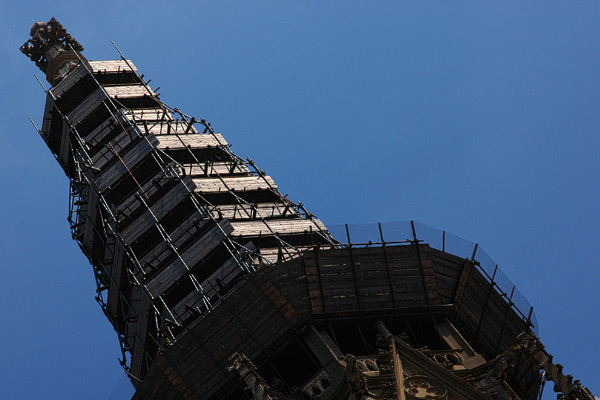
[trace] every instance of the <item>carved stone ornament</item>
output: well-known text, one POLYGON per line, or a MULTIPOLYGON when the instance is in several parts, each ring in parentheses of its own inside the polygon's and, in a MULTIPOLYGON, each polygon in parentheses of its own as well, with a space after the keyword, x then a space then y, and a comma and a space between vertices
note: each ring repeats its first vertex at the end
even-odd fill
POLYGON ((405 391, 407 395, 407 399, 436 399, 442 400, 447 398, 447 389, 442 383, 431 377, 420 375, 413 375, 404 380, 405 391))
POLYGON ((363 394, 367 392, 366 379, 362 372, 362 370, 359 365, 355 356, 348 354, 344 359, 346 366, 346 379, 351 393, 356 393, 363 394))
POLYGON ((47 22, 36 22, 31 29, 31 38, 20 47, 20 51, 32 60, 43 72, 48 73, 48 69, 49 63, 61 53, 66 52, 79 52, 83 51, 83 46, 73 38, 61 24, 54 18, 47 22))
POLYGON ((45 72, 49 62, 46 58, 46 54, 50 48, 57 46, 65 50, 70 51, 71 47, 76 51, 83 51, 83 46, 78 43, 54 17, 48 23, 44 22, 36 22, 31 28, 31 38, 22 45, 20 51, 32 60, 41 70, 45 72))

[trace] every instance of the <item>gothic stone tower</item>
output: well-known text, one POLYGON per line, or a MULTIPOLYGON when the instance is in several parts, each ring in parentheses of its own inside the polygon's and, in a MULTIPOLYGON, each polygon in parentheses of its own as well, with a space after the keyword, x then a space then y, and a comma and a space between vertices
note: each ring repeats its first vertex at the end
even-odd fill
POLYGON ((532 310, 518 310, 513 301, 513 294, 499 290, 492 273, 479 263, 476 246, 470 258, 458 255, 420 239, 413 223, 402 240, 386 242, 380 225, 380 239, 358 244, 334 235, 300 203, 295 203, 282 196, 275 182, 250 159, 243 159, 231 151, 225 139, 204 120, 197 120, 162 102, 130 60, 90 61, 81 54, 83 47, 54 19, 33 25, 30 38, 20 49, 44 72, 50 84, 40 134, 70 180, 69 220, 73 237, 88 258, 95 273, 98 303, 119 336, 123 367, 137 390, 133 399, 537 399, 544 371, 566 398, 593 399, 585 387, 561 373, 532 331, 532 310))

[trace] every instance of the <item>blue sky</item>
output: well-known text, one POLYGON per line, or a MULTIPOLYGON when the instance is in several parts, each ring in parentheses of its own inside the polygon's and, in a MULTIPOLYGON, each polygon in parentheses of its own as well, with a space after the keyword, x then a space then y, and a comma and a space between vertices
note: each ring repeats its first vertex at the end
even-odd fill
MULTIPOLYGON (((211 122, 241 156, 250 155, 293 200, 300 200, 327 224, 389 222, 413 219, 479 243, 535 307, 542 339, 558 363, 598 395, 600 391, 600 354, 597 286, 600 281, 599 149, 600 107, 600 4, 596 2, 394 2, 388 1, 226 2, 46 2, 24 1, 3 3, 0 10, 1 89, 0 150, 3 184, 0 193, 0 327, 0 386, 6 399, 121 399, 130 393, 117 360, 119 353, 117 338, 95 302, 92 269, 71 239, 67 225, 68 187, 66 178, 28 121, 29 115, 40 125, 45 97, 32 74, 42 75, 17 49, 27 38, 32 21, 57 17, 83 46, 88 59, 115 59, 112 39, 161 93, 163 101, 211 122)), ((554 398, 549 384, 544 398, 554 398)))

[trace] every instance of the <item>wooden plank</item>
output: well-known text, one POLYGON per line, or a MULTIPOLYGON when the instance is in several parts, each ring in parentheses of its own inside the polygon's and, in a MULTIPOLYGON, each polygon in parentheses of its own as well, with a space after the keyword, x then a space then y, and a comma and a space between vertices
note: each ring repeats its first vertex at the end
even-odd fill
MULTIPOLYGON (((42 127, 42 134, 46 140, 46 141, 51 142, 55 141, 52 139, 51 141, 50 137, 52 126, 52 114, 57 112, 55 109, 54 104, 48 96, 46 100, 43 116, 42 127)), ((56 129, 56 127, 53 128, 56 129)))
MULTIPOLYGON (((136 191, 120 201, 116 206, 118 222, 122 222, 138 210, 142 206, 142 202, 136 196, 136 191)), ((154 184, 156 180, 166 179, 163 170, 160 170, 151 177, 151 178, 141 185, 141 190, 137 189, 144 192, 149 199, 156 194, 160 189, 160 185, 154 184)))
POLYGON ((150 95, 154 95, 154 92, 146 86, 139 84, 134 84, 130 85, 105 86, 104 89, 109 97, 116 99, 131 98, 135 98, 142 97, 150 95))
POLYGON ((241 247, 236 253, 237 259, 233 257, 229 258, 202 283, 203 287, 205 286, 208 291, 214 288, 219 288, 219 281, 225 286, 232 282, 238 275, 237 271, 243 272, 239 264, 238 260, 244 258, 249 254, 257 250, 255 246, 252 242, 247 242, 242 250, 241 247))
POLYGON ((198 164, 194 163, 184 165, 183 172, 185 175, 195 177, 216 175, 241 174, 249 174, 250 171, 246 164, 238 163, 234 163, 230 161, 212 161, 198 164))
MULTIPOLYGON (((150 133, 155 134, 158 141, 157 147, 165 150, 169 149, 174 150, 179 150, 188 148, 197 149, 204 149, 217 147, 221 145, 227 145, 227 143, 220 134, 210 135, 212 134, 165 134, 159 134, 160 131, 165 131, 167 128, 161 124, 149 129, 150 133)), ((185 128, 179 128, 182 129, 185 131, 185 128)))
POLYGON ((389 309, 394 308, 394 306, 391 295, 384 287, 380 290, 359 290, 360 301, 361 303, 361 307, 363 310, 372 309, 378 309, 385 308, 389 309))
POLYGON ((231 223, 234 228, 233 236, 266 236, 271 235, 271 230, 277 234, 283 235, 288 234, 299 234, 317 230, 317 227, 325 228, 321 221, 317 219, 310 220, 291 218, 289 219, 275 219, 244 221, 232 221, 231 223))
MULTIPOLYGON (((280 248, 267 248, 261 247, 259 250, 260 255, 265 259, 269 261, 269 262, 276 263, 279 261, 281 250, 280 248)), ((286 253, 283 254, 286 255, 286 253)))
POLYGON ((64 123, 61 136, 60 141, 59 153, 58 154, 60 160, 63 165, 67 165, 69 160, 71 156, 71 144, 70 146, 71 138, 71 128, 66 124, 64 123))
POLYGON ((112 98, 118 99, 142 97, 150 94, 145 87, 139 84, 137 85, 131 85, 109 86, 97 89, 87 97, 72 110, 67 115, 69 119, 72 123, 77 124, 80 122, 103 102, 107 99, 107 95, 112 98))
MULTIPOLYGON (((392 280, 399 279, 404 279, 411 277, 420 276, 420 272, 418 268, 414 268, 406 267, 405 265, 393 262, 388 264, 390 267, 390 273, 392 280)), ((352 273, 352 269, 346 259, 338 264, 332 264, 323 262, 321 265, 321 273, 324 277, 334 275, 352 273)), ((363 274, 360 276, 368 277, 372 273, 376 273, 371 271, 358 271, 358 274, 363 274)), ((385 270, 381 270, 382 276, 385 275, 385 270)), ((362 264, 361 267, 365 267, 362 264)))
POLYGON ((70 89, 82 78, 90 73, 89 69, 95 74, 114 74, 137 71, 136 67, 129 61, 133 69, 124 60, 112 60, 110 61, 87 61, 87 66, 82 63, 80 63, 67 74, 51 91, 56 97, 60 97, 70 89))
POLYGON ((144 132, 153 134, 158 135, 185 135, 189 134, 200 135, 194 125, 190 126, 188 122, 177 120, 157 120, 159 121, 148 122, 144 123, 144 121, 133 121, 139 123, 140 128, 144 132))
POLYGON ((138 70, 133 64, 131 60, 105 60, 101 61, 88 61, 88 63, 94 73, 110 73, 133 72, 138 70))
POLYGON ((278 188, 271 177, 267 176, 264 179, 258 176, 244 176, 242 177, 223 177, 222 179, 216 178, 194 178, 194 183, 197 187, 195 191, 205 194, 228 192, 228 190, 233 190, 237 192, 267 190, 271 187, 275 189, 278 188))
POLYGON ((310 306, 313 313, 321 313, 325 312, 321 282, 320 271, 318 261, 318 250, 314 249, 312 252, 307 252, 303 258, 302 263, 306 276, 306 283, 309 296, 310 306))
MULTIPOLYGON (((183 245, 187 241, 195 236, 200 229, 209 222, 207 221, 196 222, 194 216, 190 216, 175 228, 169 235, 174 245, 178 248, 183 245)), ((140 264, 145 268, 148 264, 147 272, 164 265, 169 258, 173 256, 173 252, 164 240, 161 241, 148 252, 143 257, 139 258, 140 264)))
POLYGON ((438 258, 433 258, 433 265, 436 275, 449 279, 456 281, 459 280, 462 268, 462 265, 453 265, 451 266, 440 263, 438 258))
POLYGON ((141 376, 141 372, 144 368, 146 340, 151 303, 149 299, 142 294, 140 299, 137 303, 135 309, 137 318, 135 324, 135 332, 136 336, 134 342, 130 371, 135 376, 141 376))
POLYGON ((99 191, 103 192, 115 183, 122 177, 130 172, 133 168, 153 151, 153 148, 156 144, 156 139, 149 135, 148 141, 144 140, 139 142, 123 155, 119 161, 119 162, 113 164, 100 174, 96 179, 96 183, 99 191))
POLYGON ((112 260, 110 273, 111 279, 108 294, 108 298, 107 302, 108 310, 111 315, 117 315, 117 310, 119 301, 121 278, 123 270, 125 258, 124 249, 118 244, 113 247, 114 251, 112 255, 112 260))
POLYGON ((259 203, 254 205, 242 204, 230 204, 216 205, 215 210, 211 210, 214 217, 219 219, 224 218, 232 220, 239 219, 248 219, 265 218, 267 219, 300 216, 296 209, 284 205, 283 203, 268 202, 266 203, 259 203))
POLYGON ((115 161, 117 157, 115 153, 121 155, 128 145, 134 141, 139 139, 140 137, 135 129, 128 129, 128 132, 121 131, 119 134, 103 146, 97 153, 92 156, 92 162, 96 168, 101 169, 111 162, 115 161))
POLYGON ((359 287, 365 287, 383 285, 387 285, 389 289, 389 278, 386 270, 382 270, 377 272, 371 272, 367 274, 358 272, 356 274, 357 283, 359 284, 359 287))
POLYGON ((87 97, 72 110, 67 114, 68 119, 75 125, 79 124, 83 119, 103 102, 106 98, 105 94, 101 88, 98 88, 87 97))
MULTIPOLYGON (((283 274, 274 276, 273 279, 276 282, 279 289, 286 294, 286 296, 292 299, 296 300, 300 298, 304 297, 308 299, 311 295, 308 288, 308 276, 299 276, 293 273, 289 274, 283 274)), ((312 290, 318 289, 318 281, 315 289, 314 285, 312 290)))
POLYGON ((89 133, 83 137, 83 140, 91 147, 95 146, 104 139, 104 137, 112 131, 114 127, 117 123, 114 120, 112 116, 110 116, 100 124, 89 133))
POLYGON ((278 247, 261 247, 259 250, 260 255, 265 258, 271 262, 276 263, 282 261, 288 261, 291 259, 299 257, 302 255, 302 250, 300 249, 285 248, 285 249, 278 247), (283 260, 279 259, 283 257, 283 260))
POLYGON ((175 186, 159 200, 149 207, 151 211, 147 210, 132 223, 120 232, 120 234, 125 243, 130 244, 140 235, 155 223, 155 217, 159 220, 170 211, 187 196, 190 194, 184 184, 188 184, 184 178, 183 183, 175 186))
POLYGON ((95 229, 97 209, 98 198, 95 192, 94 192, 88 187, 86 188, 88 201, 85 207, 86 213, 86 217, 82 243, 89 253, 91 254, 93 244, 93 240, 95 235, 95 229))
POLYGON ((145 285, 154 298, 158 297, 188 271, 186 266, 191 268, 211 251, 223 241, 224 235, 231 233, 233 229, 227 220, 219 221, 219 226, 215 226, 202 236, 200 237, 181 254, 181 259, 178 258, 160 272, 145 285), (186 265, 180 260, 183 259, 186 265))
POLYGON ((342 288, 354 288, 354 280, 352 272, 347 273, 342 273, 327 275, 321 274, 320 280, 323 290, 335 289, 342 288))
MULTIPOLYGON (((132 122, 137 128, 132 129, 128 123, 123 122, 122 125, 128 132, 126 133, 122 131, 114 138, 110 141, 110 145, 117 150, 124 148, 129 143, 144 134, 153 134, 157 135, 158 144, 157 147, 163 149, 169 148, 169 144, 175 141, 178 142, 172 148, 183 148, 188 145, 191 145, 188 135, 172 135, 168 135, 168 139, 163 139, 165 135, 160 135, 161 131, 167 131, 169 126, 180 126, 174 129, 182 129, 180 122, 172 122, 166 121, 154 124, 146 130, 146 126, 139 122, 132 122), (177 140, 178 136, 183 140, 177 140)), ((105 163, 113 159, 114 157, 111 147, 107 144, 96 154, 91 158, 97 168, 102 168, 105 163)), ((95 144, 102 140, 118 123, 109 123, 106 121, 101 126, 104 128, 100 130, 94 130, 93 134, 88 135, 90 143, 95 144)), ((206 148, 215 147, 214 140, 204 140, 206 148)), ((203 135, 197 134, 197 136, 204 137, 209 135, 203 135)), ((109 117, 108 122, 113 121, 109 117)), ((197 140, 195 142, 202 142, 197 140)))
POLYGON ((131 66, 122 60, 112 60, 110 61, 87 61, 84 63, 80 63, 74 68, 70 70, 67 74, 51 91, 56 97, 60 97, 75 85, 82 78, 90 73, 90 71, 95 74, 112 74, 131 73, 138 70, 129 60, 131 66))
POLYGON ((220 244, 224 236, 218 227, 215 226, 201 237, 196 238, 195 242, 179 255, 182 257, 174 259, 169 265, 164 268, 154 277, 149 280, 146 286, 155 298, 160 295, 179 279, 190 269, 218 245, 220 244))
POLYGON ((59 98, 76 84, 83 77, 89 73, 86 68, 81 62, 75 68, 71 69, 63 79, 49 91, 57 98, 59 98))
POLYGON ((128 110, 130 109, 123 110, 123 111, 128 119, 134 122, 140 123, 145 120, 146 121, 152 121, 173 120, 172 114, 167 110, 160 108, 152 107, 147 108, 139 108, 128 110))

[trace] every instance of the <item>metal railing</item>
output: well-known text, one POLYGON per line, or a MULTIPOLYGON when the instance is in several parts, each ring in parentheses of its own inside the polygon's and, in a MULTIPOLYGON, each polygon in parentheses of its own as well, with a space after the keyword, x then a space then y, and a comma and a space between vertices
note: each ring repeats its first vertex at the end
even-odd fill
POLYGON ((401 221, 403 222, 342 225, 328 225, 329 232, 342 246, 365 247, 386 244, 402 244, 425 243, 435 249, 472 261, 495 289, 513 309, 531 328, 535 334, 539 334, 537 319, 530 303, 479 244, 470 241, 415 221, 401 221))

